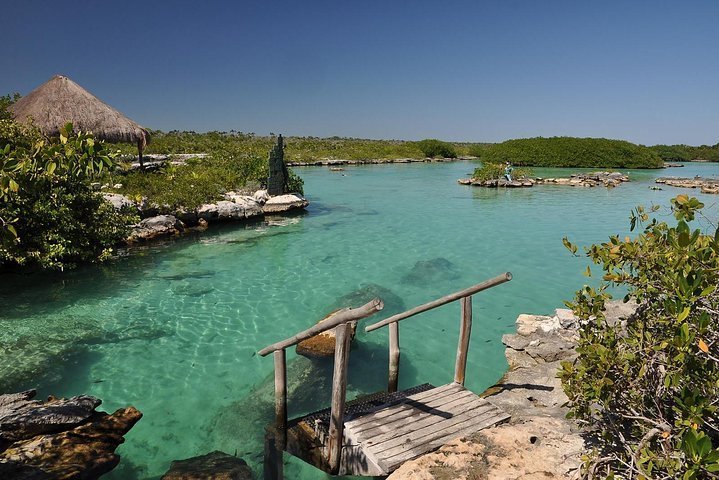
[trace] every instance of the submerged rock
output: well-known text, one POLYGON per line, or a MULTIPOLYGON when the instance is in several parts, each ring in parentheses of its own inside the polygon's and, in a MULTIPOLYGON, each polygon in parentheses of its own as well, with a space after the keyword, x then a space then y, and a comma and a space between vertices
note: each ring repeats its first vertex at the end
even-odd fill
MULTIPOLYGON (((336 344, 336 339, 335 330, 331 329, 318 334, 297 344, 296 349, 297 354, 307 357, 329 357, 334 356, 336 344)), ((356 332, 357 322, 351 322, 351 339, 354 339, 356 332)), ((340 310, 337 310, 332 312, 316 323, 318 324, 324 322, 340 310)))
POLYGON ((170 468, 161 478, 161 480, 253 480, 253 475, 251 469, 243 459, 230 455, 220 451, 214 451, 205 455, 182 460, 177 460, 172 462, 170 468))
POLYGON ((459 272, 456 266, 446 258, 439 257, 425 261, 418 261, 409 273, 402 278, 402 282, 418 286, 436 285, 459 278, 459 272))
POLYGON ((366 284, 361 284, 359 288, 339 298, 330 308, 335 309, 346 307, 350 307, 355 308, 363 305, 375 298, 382 298, 384 305, 381 315, 386 316, 392 315, 406 310, 404 301, 390 289, 381 285, 374 283, 368 283, 366 284))
POLYGON ((80 396, 67 399, 51 399, 44 403, 32 400, 36 391, 29 391, 18 394, 0 395, 0 429, 2 436, 0 447, 0 478, 27 479, 96 479, 113 469, 121 458, 113 452, 124 441, 123 437, 143 415, 133 407, 121 408, 111 415, 93 410, 102 402, 94 397, 80 396))

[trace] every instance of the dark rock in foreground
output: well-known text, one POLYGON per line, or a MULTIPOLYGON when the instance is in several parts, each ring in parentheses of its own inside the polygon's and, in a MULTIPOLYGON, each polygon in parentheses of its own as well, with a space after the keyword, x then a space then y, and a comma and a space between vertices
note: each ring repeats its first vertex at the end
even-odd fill
POLYGON ((78 396, 67 399, 50 398, 47 402, 32 400, 36 393, 32 390, 15 394, 0 395, 0 478, 29 480, 46 479, 76 479, 89 480, 98 478, 113 469, 121 460, 114 450, 125 441, 123 437, 143 415, 133 407, 122 408, 111 414, 95 411, 101 400, 88 396, 78 396))
POLYGON ((250 468, 244 460, 219 451, 214 451, 208 454, 183 460, 179 460, 173 461, 169 469, 161 478, 161 480, 252 480, 253 476, 250 468))

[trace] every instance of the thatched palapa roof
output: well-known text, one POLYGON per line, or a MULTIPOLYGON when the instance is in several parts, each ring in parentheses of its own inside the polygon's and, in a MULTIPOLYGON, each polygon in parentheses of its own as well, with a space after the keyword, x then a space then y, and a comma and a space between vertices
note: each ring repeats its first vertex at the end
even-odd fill
POLYGON ((52 136, 59 135, 59 130, 68 122, 72 122, 75 131, 90 131, 97 138, 112 142, 120 142, 137 143, 140 153, 150 139, 148 131, 115 109, 114 109, 65 76, 57 75, 10 106, 17 121, 26 121, 30 118, 46 134, 52 136))

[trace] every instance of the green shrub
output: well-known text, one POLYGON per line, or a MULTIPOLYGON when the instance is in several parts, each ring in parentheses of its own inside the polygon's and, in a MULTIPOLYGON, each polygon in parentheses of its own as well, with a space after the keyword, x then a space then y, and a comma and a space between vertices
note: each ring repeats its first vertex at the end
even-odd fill
POLYGON ((595 138, 556 137, 548 138, 538 137, 534 138, 511 140, 489 147, 482 156, 482 160, 491 163, 504 163, 508 161, 515 165, 551 167, 625 168, 660 168, 663 164, 662 158, 649 148, 624 141, 595 138))
POLYGON ((63 130, 59 143, 39 140, 29 149, 22 147, 23 141, 15 139, 13 144, 7 143, 0 153, 0 195, 3 201, 0 217, 2 221, 3 241, 0 247, 0 268, 11 266, 36 266, 53 269, 63 269, 81 262, 103 261, 111 255, 113 246, 125 238, 129 230, 128 224, 137 222, 137 216, 117 211, 90 187, 90 182, 104 170, 114 165, 113 155, 106 151, 104 143, 95 141, 90 134, 72 134, 72 125, 68 124, 63 130))
MULTIPOLYGON (((681 194, 672 201, 672 210, 677 220, 675 227, 650 218, 642 207, 632 213, 631 227, 645 226, 635 239, 611 237, 608 242, 587 248, 587 256, 603 270, 603 283, 597 288, 583 287, 570 305, 582 323, 575 362, 564 362, 560 376, 570 401, 570 414, 597 433, 596 450, 588 456, 585 471, 586 477, 623 478, 715 478, 719 470, 719 278, 719 227, 712 235, 689 229, 689 224, 704 206, 697 200, 681 194), (638 310, 626 323, 608 323, 603 313, 604 302, 610 297, 606 288, 619 284, 628 290, 626 298, 635 298, 639 305, 638 310)), ((576 254, 577 247, 565 240, 565 245, 576 254)))
MULTIPOLYGON (((471 179, 478 181, 486 181, 504 178, 506 164, 500 164, 483 162, 482 166, 475 169, 471 179)), ((532 175, 531 169, 525 168, 513 168, 511 175, 513 179, 525 178, 532 175)))
POLYGON ((415 143, 425 157, 433 158, 437 157, 446 158, 456 158, 457 154, 455 149, 451 144, 435 139, 426 139, 415 143))

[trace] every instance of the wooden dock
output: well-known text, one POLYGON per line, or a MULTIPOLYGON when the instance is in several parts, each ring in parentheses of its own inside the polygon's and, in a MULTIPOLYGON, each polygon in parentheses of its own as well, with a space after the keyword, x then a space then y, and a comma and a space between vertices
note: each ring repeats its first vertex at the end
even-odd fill
MULTIPOLYGON (((456 383, 438 387, 427 384, 416 387, 407 392, 399 392, 401 399, 386 393, 386 402, 371 406, 358 413, 352 401, 348 403, 345 416, 351 418, 345 421, 339 475, 384 476, 395 470, 404 462, 436 449, 449 441, 507 420, 509 416, 497 407, 456 383)), ((330 410, 326 409, 290 422, 287 447, 288 452, 312 464, 317 463, 317 456, 307 453, 323 447, 327 437, 330 410)))
POLYGON ((341 309, 316 326, 259 351, 262 356, 275 353, 275 426, 269 429, 265 460, 265 479, 282 479, 282 451, 287 452, 330 474, 337 475, 378 476, 388 475, 406 461, 434 450, 451 440, 467 435, 509 419, 507 414, 487 400, 464 388, 465 373, 472 322, 472 295, 481 291, 511 280, 511 274, 505 274, 398 314, 366 327, 368 332, 388 325, 390 354, 387 390, 347 402, 345 398, 351 323, 371 315, 383 308, 382 300, 376 299, 356 309, 341 309), (399 321, 457 300, 461 301, 460 333, 453 382, 439 387, 424 384, 402 391, 397 391, 399 368, 399 321), (335 328, 335 357, 331 407, 288 421, 285 349, 317 334, 335 328))

